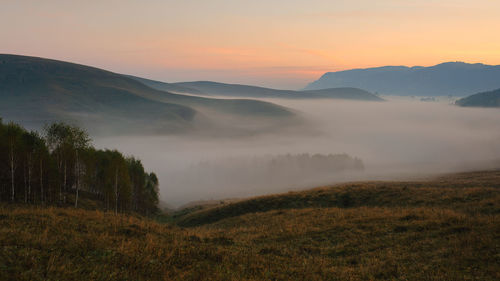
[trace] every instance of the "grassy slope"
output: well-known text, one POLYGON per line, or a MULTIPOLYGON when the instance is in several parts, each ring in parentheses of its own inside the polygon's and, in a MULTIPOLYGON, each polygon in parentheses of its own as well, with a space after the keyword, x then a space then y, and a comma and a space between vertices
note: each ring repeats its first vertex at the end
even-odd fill
MULTIPOLYGON (((453 175, 426 182, 367 183, 351 184, 247 200, 261 200, 262 204, 276 206, 265 210, 253 210, 237 216, 225 216, 213 223, 188 228, 184 228, 129 216, 116 216, 104 212, 54 208, 40 209, 5 205, 0 207, 0 275, 6 279, 29 280, 93 279, 108 280, 360 280, 498 280, 500 276, 500 192, 499 185, 500 171, 453 175), (298 202, 307 202, 319 194, 337 194, 349 194, 348 204, 344 206, 332 204, 312 204, 296 207, 281 208, 272 201, 262 202, 262 198, 298 202)), ((247 204, 243 201, 223 206, 247 204)))
POLYGON ((114 73, 86 66, 39 58, 7 55, 0 55, 0 81, 1 113, 8 116, 14 116, 22 119, 44 121, 65 120, 88 121, 98 123, 102 122, 117 123, 121 121, 133 125, 146 125, 154 119, 161 129, 163 122, 174 122, 183 127, 191 121, 195 114, 195 110, 183 105, 172 103, 160 103, 141 96, 142 92, 149 91, 148 88, 135 81, 114 73), (17 111, 19 116, 14 115, 17 111))
MULTIPOLYGON (((216 222, 226 218, 250 213, 274 210, 309 208, 323 208, 334 207, 347 208, 368 206, 373 207, 423 207, 446 206, 450 208, 463 210, 469 208, 472 202, 474 208, 478 208, 476 202, 464 200, 464 196, 486 199, 495 197, 500 189, 500 172, 478 172, 474 173, 456 174, 426 182, 366 182, 343 184, 333 187, 326 187, 305 191, 259 197, 209 208, 193 208, 194 212, 187 213, 180 211, 181 216, 176 217, 178 225, 190 227, 216 222)), ((495 210, 488 210, 489 205, 481 205, 484 213, 493 212, 495 210)))

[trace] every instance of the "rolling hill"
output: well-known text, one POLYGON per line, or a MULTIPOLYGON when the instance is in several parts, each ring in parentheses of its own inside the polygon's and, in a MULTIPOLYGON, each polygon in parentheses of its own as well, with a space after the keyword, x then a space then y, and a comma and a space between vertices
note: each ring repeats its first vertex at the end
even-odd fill
POLYGON ((457 100, 456 103, 457 105, 465 107, 500 107, 500 89, 476 94, 457 100))
POLYGON ((383 99, 367 91, 358 88, 346 87, 341 87, 337 88, 331 88, 316 90, 305 90, 300 93, 305 93, 309 95, 322 96, 330 98, 341 99, 361 100, 372 101, 383 101, 383 99))
POLYGON ((271 120, 286 119, 295 115, 287 109, 270 103, 252 100, 225 100, 190 96, 175 94, 151 88, 127 76, 87 66, 41 58, 12 55, 0 55, 0 116, 20 123, 30 128, 38 128, 46 123, 58 120, 64 120, 77 123, 94 130, 98 128, 102 133, 130 133, 137 132, 160 133, 169 133, 189 130, 200 126, 207 127, 217 122, 215 115, 226 115, 243 121, 262 118, 271 120))
POLYGON ((168 83, 144 78, 135 76, 129 76, 129 77, 138 81, 154 89, 165 91, 173 93, 183 94, 183 93, 187 94, 202 95, 207 95, 205 94, 200 91, 193 88, 184 87, 180 85, 178 85, 174 83, 168 83))
POLYGON ((460 62, 448 62, 429 67, 384 66, 375 68, 359 69, 325 73, 320 79, 309 84, 305 89, 308 90, 313 90, 337 87, 356 87, 379 93, 384 95, 423 96, 445 96, 449 95, 458 96, 464 96, 470 93, 487 91, 496 88, 500 88, 500 66, 477 64, 471 64, 460 62))
POLYGON ((81 201, 90 210, 7 204, 0 205, 0 275, 6 280, 319 280, 498 280, 500 231, 500 171, 486 171, 443 176, 427 181, 350 183, 304 191, 248 199, 199 210, 193 208, 174 217, 160 217, 157 221, 132 214, 115 214, 104 211, 87 199, 81 201))
POLYGON ((139 79, 139 81, 153 88, 161 90, 172 89, 170 90, 178 89, 178 92, 184 93, 188 93, 196 95, 253 98, 274 98, 297 99, 344 99, 374 101, 384 101, 381 98, 367 91, 355 88, 338 88, 324 89, 320 91, 304 91, 282 90, 246 85, 234 84, 229 84, 207 81, 186 82, 172 83, 167 83, 151 80, 139 79))

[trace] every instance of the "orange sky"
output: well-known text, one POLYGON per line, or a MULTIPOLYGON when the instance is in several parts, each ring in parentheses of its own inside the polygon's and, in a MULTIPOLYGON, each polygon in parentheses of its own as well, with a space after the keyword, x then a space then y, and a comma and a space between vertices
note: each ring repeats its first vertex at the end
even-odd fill
POLYGON ((192 80, 212 80, 235 83, 246 83, 281 88, 301 88, 327 71, 387 65, 431 65, 446 61, 480 62, 500 65, 500 0, 375 0, 326 1, 318 0, 300 1, 296 0, 252 1, 223 0, 199 1, 134 0, 80 1, 52 0, 3 0, 0 12, 0 52, 40 56, 88 64, 118 72, 143 76, 169 82, 192 80))

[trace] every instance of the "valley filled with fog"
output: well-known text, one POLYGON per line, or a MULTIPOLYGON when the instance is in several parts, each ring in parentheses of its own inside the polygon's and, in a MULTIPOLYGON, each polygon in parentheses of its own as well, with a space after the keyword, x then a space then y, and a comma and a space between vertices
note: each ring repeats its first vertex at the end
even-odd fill
POLYGON ((146 169, 155 172, 160 178, 160 199, 174 208, 193 201, 245 197, 308 188, 345 181, 370 180, 409 179, 426 177, 437 173, 485 169, 500 166, 500 109, 463 108, 452 105, 447 101, 433 102, 424 102, 407 98, 401 99, 388 97, 386 102, 372 102, 337 100, 299 100, 261 99, 293 109, 306 121, 296 126, 259 134, 232 136, 226 132, 218 136, 215 132, 209 136, 197 134, 189 135, 95 137, 94 142, 98 148, 118 149, 126 154, 134 155, 141 159, 146 169), (329 156, 344 155, 348 161, 335 160, 336 168, 315 170, 318 160, 329 156), (316 160, 297 160, 298 166, 276 167, 284 157, 300 157, 304 158, 316 160), (359 160, 358 166, 352 164, 354 160, 359 160), (308 169, 297 169, 306 165, 308 169), (273 165, 275 170, 266 167, 273 165))

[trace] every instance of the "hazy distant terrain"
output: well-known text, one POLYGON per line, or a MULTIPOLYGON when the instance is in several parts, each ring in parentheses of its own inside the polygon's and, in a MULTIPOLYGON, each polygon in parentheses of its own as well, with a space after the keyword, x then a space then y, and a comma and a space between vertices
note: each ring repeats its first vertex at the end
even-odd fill
POLYGON ((335 72, 330 72, 326 73, 319 79, 309 84, 305 89, 307 90, 322 89, 336 87, 355 87, 364 89, 386 95, 443 96, 451 95, 456 96, 463 96, 494 89, 500 88, 500 66, 477 64, 470 64, 459 62, 448 62, 429 67, 425 67, 417 66, 413 67, 399 66, 390 66, 362 69, 357 69, 335 72))
POLYGON ((143 137, 137 136, 126 138, 114 137, 94 139, 98 148, 116 148, 127 153, 135 155, 142 159, 146 169, 156 171, 160 179, 161 199, 175 207, 193 201, 244 197, 354 180, 395 179, 405 179, 437 173, 499 167, 500 161, 500 111, 475 108, 466 109, 443 102, 428 103, 410 99, 376 102, 279 99, 265 99, 271 102, 300 111, 311 126, 294 130, 272 131, 265 134, 233 138, 215 134, 211 137, 195 137, 188 135, 143 137), (363 161, 364 169, 353 173, 343 173, 321 172, 317 174, 306 173, 299 181, 294 170, 284 169, 278 180, 271 177, 261 177, 244 184, 238 178, 252 178, 252 169, 244 168, 238 172, 222 173, 224 167, 233 168, 240 165, 231 165, 231 158, 239 159, 238 163, 272 155, 301 154, 305 153, 326 155, 346 153, 363 161), (218 163, 215 175, 209 181, 205 180, 213 169, 213 165, 204 168, 199 162, 218 163), (196 173, 190 170, 196 166, 196 173))
MULTIPOLYGON (((494 167, 500 158, 500 112, 478 108, 465 109, 442 102, 425 103, 408 98, 376 102, 336 99, 306 99, 272 98, 246 99, 219 99, 170 93, 151 87, 167 87, 172 91, 187 91, 224 96, 230 92, 231 87, 246 88, 257 93, 265 88, 207 82, 216 88, 211 90, 194 88, 192 84, 169 84, 131 77, 81 65, 32 57, 1 55, 0 60, 0 116, 7 120, 12 119, 28 127, 38 127, 49 121, 60 120, 81 123, 91 130, 97 148, 118 149, 128 155, 137 155, 143 162, 146 169, 156 172, 160 179, 161 199, 169 204, 178 206, 194 200, 206 200, 249 196, 350 180, 402 178, 442 172, 494 167), (319 174, 307 173, 298 181, 294 170, 282 169, 278 181, 260 176, 251 187, 238 183, 237 178, 252 179, 251 170, 226 160, 236 158, 244 162, 251 159, 288 154, 350 155, 363 161, 365 169, 354 173, 333 173, 321 170, 319 174), (197 167, 198 174, 218 174, 208 187, 203 176, 190 176, 189 168, 203 161, 218 163, 216 169, 197 167), (224 172, 226 167, 241 169, 230 173, 234 180, 224 172), (122 134, 136 135, 125 138, 122 134), (183 132, 177 135, 166 133, 183 132)), ((333 89, 304 91, 302 95, 329 94, 333 89)), ((358 89, 348 89, 352 95, 366 93, 358 89)), ((276 90, 267 89, 270 96, 276 90)))
POLYGON ((206 94, 196 89, 182 86, 175 83, 169 83, 157 81, 140 77, 133 76, 129 76, 129 77, 142 83, 154 89, 175 93, 182 93, 191 94, 202 95, 206 95, 206 94))
POLYGON ((144 79, 137 79, 141 82, 153 88, 161 90, 169 90, 184 93, 189 93, 198 95, 215 96, 235 97, 254 98, 274 98, 297 99, 344 99, 374 101, 382 101, 383 99, 367 91, 356 88, 335 88, 323 89, 319 91, 304 91, 282 90, 246 85, 234 84, 229 84, 207 81, 186 82, 174 83, 166 83, 144 79))
POLYGON ((224 100, 180 95, 154 89, 126 76, 87 66, 40 58, 11 55, 0 55, 0 116, 7 120, 13 120, 31 128, 38 128, 46 123, 58 120, 63 120, 84 125, 94 133, 141 133, 158 134, 184 131, 199 127, 208 128, 213 125, 219 126, 218 118, 222 116, 229 117, 240 127, 244 127, 246 122, 251 122, 254 130, 259 130, 257 121, 262 122, 261 118, 265 119, 268 126, 278 119, 287 119, 295 114, 283 107, 260 101, 250 100, 224 100))
POLYGON ((319 185, 329 182, 333 182, 339 178, 348 175, 357 176, 364 168, 362 160, 345 154, 294 154, 292 149, 290 154, 269 154, 264 155, 223 157, 219 158, 203 160, 188 167, 169 174, 166 185, 169 189, 182 190, 188 190, 197 186, 204 187, 197 194, 205 194, 207 199, 221 199, 219 191, 224 188, 233 189, 227 193, 233 195, 240 195, 266 194, 277 190, 284 191, 293 189, 319 185), (245 190, 247 193, 239 193, 245 190))
POLYGON ((456 101, 456 104, 460 106, 469 107, 500 107, 500 89, 497 89, 497 90, 485 92, 480 93, 469 96, 456 101))

